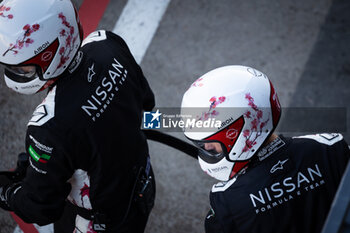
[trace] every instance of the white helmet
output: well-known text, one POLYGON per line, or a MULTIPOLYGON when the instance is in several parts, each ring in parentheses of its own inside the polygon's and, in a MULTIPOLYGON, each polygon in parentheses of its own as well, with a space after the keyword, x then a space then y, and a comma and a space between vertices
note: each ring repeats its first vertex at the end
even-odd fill
POLYGON ((79 21, 77 12, 70 0, 5 0, 0 3, 0 61, 5 67, 4 75, 6 84, 12 89, 20 93, 27 94, 32 94, 40 91, 51 85, 56 79, 60 75, 65 71, 79 50, 82 39, 82 29, 79 21))
POLYGON ((200 153, 198 158, 201 168, 209 175, 219 180, 224 181, 231 179, 246 166, 266 140, 272 133, 276 127, 280 118, 281 112, 279 101, 273 86, 265 74, 253 68, 242 66, 227 66, 215 69, 207 73, 194 82, 184 95, 182 100, 181 115, 188 115, 195 108, 206 109, 200 116, 195 118, 202 120, 204 115, 205 120, 212 118, 221 122, 220 126, 209 132, 198 131, 198 129, 191 127, 184 128, 185 136, 194 142, 199 148, 200 153))

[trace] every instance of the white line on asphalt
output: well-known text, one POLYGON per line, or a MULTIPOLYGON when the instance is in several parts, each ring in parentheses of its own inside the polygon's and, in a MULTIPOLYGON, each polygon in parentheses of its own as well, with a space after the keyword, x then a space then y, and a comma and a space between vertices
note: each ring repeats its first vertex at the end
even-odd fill
POLYGON ((140 64, 147 49, 152 40, 153 37, 166 10, 170 0, 128 0, 128 1, 121 14, 113 30, 113 32, 121 36, 125 40, 134 56, 136 61, 140 64))

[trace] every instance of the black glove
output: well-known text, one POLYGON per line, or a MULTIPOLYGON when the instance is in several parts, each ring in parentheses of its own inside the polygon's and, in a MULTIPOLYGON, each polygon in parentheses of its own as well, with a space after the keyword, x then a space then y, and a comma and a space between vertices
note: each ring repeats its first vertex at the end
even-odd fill
POLYGON ((0 187, 0 208, 4 208, 3 209, 8 211, 12 211, 12 209, 9 204, 8 202, 11 195, 12 195, 18 190, 21 188, 21 184, 17 183, 16 184, 12 184, 11 186, 4 187, 0 187))
POLYGON ((21 184, 19 183, 15 183, 5 186, 1 186, 0 189, 0 208, 4 208, 3 209, 8 211, 12 211, 12 209, 9 204, 9 202, 8 202, 11 196, 12 195, 18 191, 21 187, 21 184))
POLYGON ((17 167, 15 171, 6 171, 0 172, 0 207, 6 210, 12 211, 8 203, 8 201, 11 195, 17 191, 20 187, 21 186, 20 181, 24 178, 27 167, 29 163, 28 155, 25 154, 27 153, 20 153, 18 156, 17 167))
POLYGON ((11 209, 8 204, 8 199, 11 186, 12 188, 13 182, 7 177, 9 176, 4 175, 0 175, 0 207, 6 210, 8 210, 10 211, 11 209))

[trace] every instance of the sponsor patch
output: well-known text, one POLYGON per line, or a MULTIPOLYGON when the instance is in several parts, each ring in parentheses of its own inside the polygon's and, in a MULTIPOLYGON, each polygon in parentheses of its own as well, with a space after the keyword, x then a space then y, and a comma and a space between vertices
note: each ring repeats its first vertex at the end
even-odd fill
POLYGON ((52 153, 53 147, 50 147, 43 144, 38 141, 31 135, 29 135, 29 138, 35 143, 35 147, 44 152, 50 154, 52 153))
POLYGON ((50 160, 51 156, 50 155, 44 154, 41 155, 36 152, 32 146, 29 146, 28 151, 31 157, 37 162, 46 163, 50 160))
POLYGON ((260 161, 262 161, 268 157, 276 151, 283 147, 285 144, 285 143, 281 138, 277 137, 277 138, 270 143, 270 144, 265 147, 261 149, 257 155, 260 161))
POLYGON ((30 164, 30 165, 33 169, 39 173, 46 175, 47 173, 47 171, 42 170, 36 167, 32 162, 32 160, 29 160, 30 164))
POLYGON ((69 73, 73 73, 79 66, 82 60, 83 56, 83 52, 81 51, 80 50, 73 60, 68 69, 69 73))

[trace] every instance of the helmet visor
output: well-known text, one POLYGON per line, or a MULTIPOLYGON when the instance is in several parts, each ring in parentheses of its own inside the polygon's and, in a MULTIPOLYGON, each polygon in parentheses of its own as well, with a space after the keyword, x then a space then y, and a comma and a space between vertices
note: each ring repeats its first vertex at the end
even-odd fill
POLYGON ((199 149, 199 157, 205 161, 209 163, 216 163, 225 157, 226 153, 227 154, 225 146, 220 142, 218 141, 208 141, 204 140, 202 141, 193 141, 193 142, 199 149))
POLYGON ((37 70, 38 72, 38 70, 36 66, 32 65, 17 66, 13 66, 7 65, 9 66, 5 66, 5 72, 6 76, 10 78, 12 80, 19 83, 26 83, 31 81, 39 77, 37 70))

